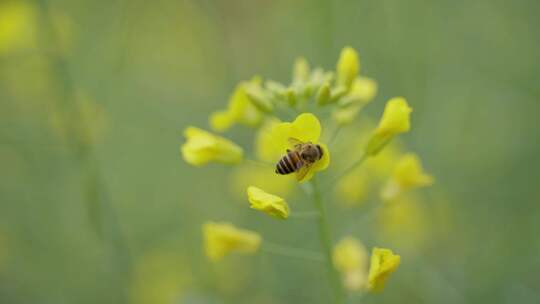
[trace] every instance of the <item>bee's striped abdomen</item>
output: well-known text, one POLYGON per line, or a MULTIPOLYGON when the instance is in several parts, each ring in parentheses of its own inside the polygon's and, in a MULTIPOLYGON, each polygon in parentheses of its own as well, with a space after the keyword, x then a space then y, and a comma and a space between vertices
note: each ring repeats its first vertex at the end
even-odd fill
POLYGON ((294 172, 300 167, 298 163, 302 161, 301 160, 297 152, 295 151, 290 151, 280 159, 276 165, 276 173, 283 175, 289 174, 294 172))

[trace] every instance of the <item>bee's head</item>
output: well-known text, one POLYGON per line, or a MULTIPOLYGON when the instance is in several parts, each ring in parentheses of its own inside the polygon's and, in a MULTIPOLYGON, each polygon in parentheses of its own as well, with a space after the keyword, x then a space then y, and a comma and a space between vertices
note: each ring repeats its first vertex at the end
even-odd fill
POLYGON ((318 160, 322 157, 323 151, 322 153, 322 148, 317 144, 306 144, 300 153, 301 158, 306 161, 310 162, 314 162, 318 160))

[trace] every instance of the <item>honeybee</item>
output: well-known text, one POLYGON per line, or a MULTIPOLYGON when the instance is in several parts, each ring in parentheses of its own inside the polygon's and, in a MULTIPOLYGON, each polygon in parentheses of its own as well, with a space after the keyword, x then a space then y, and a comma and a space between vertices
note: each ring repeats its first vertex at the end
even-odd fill
POLYGON ((293 149, 287 149, 286 154, 277 162, 275 171, 277 174, 286 175, 295 172, 297 173, 297 180, 302 180, 309 170, 312 164, 321 159, 323 155, 323 150, 320 145, 309 142, 303 142, 295 138, 289 138, 288 140, 293 149))

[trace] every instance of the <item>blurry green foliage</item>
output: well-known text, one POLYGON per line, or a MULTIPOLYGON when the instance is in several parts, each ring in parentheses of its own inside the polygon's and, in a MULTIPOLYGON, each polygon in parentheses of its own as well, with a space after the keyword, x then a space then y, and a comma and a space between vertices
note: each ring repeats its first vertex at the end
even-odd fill
MULTIPOLYGON (((384 101, 397 94, 405 96, 414 109, 412 133, 406 137, 409 146, 423 156, 423 161, 438 181, 427 200, 418 202, 419 218, 388 215, 397 223, 403 221, 408 228, 404 230, 391 226, 378 230, 379 220, 361 220, 352 227, 339 227, 341 233, 354 233, 371 246, 374 241, 363 231, 380 231, 380 239, 402 252, 402 267, 395 275, 392 289, 376 297, 363 299, 368 303, 538 303, 540 299, 537 274, 540 269, 540 193, 536 184, 540 177, 540 129, 537 122, 540 109, 540 20, 540 2, 532 0, 382 1, 209 1, 128 1, 6 0, 0 2, 0 303, 107 303, 176 301, 182 303, 317 303, 323 281, 308 273, 319 270, 318 265, 270 257, 232 258, 220 265, 209 264, 201 253, 200 223, 209 218, 229 219, 246 227, 270 231, 268 238, 317 248, 316 233, 297 221, 282 223, 290 235, 272 234, 273 219, 255 218, 230 192, 226 170, 217 166, 198 171, 179 160, 178 149, 182 129, 188 124, 206 126, 207 114, 224 106, 236 83, 261 73, 286 82, 293 59, 301 55, 330 69, 342 46, 350 45, 359 50, 363 72, 380 81, 379 95, 367 111, 380 114, 384 101), (104 134, 84 153, 92 171, 97 168, 114 216, 103 229, 113 229, 122 242, 100 238, 87 213, 88 167, 82 166, 81 154, 51 129, 51 115, 60 108, 73 114, 77 90, 83 91, 108 117, 104 134), (411 224, 422 226, 422 231, 409 233, 411 224), (118 247, 130 257, 117 256, 118 247), (395 238, 396 229, 403 234, 395 238)), ((234 140, 247 144, 253 139, 239 126, 232 132, 234 140)), ((355 220, 356 213, 335 207, 334 216, 355 220)))

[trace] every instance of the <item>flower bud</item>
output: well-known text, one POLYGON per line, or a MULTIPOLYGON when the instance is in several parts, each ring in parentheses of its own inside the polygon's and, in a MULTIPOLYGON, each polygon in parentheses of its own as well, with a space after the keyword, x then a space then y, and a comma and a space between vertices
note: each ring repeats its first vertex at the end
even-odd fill
POLYGON ((321 106, 328 104, 330 100, 331 91, 330 90, 330 86, 328 83, 324 83, 319 89, 317 93, 316 100, 317 104, 321 106))
POLYGON ((266 91, 262 88, 260 84, 248 83, 244 86, 246 94, 253 105, 258 109, 263 112, 269 113, 273 111, 273 105, 270 97, 266 91))
POLYGON ((350 47, 346 47, 342 49, 336 68, 337 72, 337 84, 345 86, 348 90, 359 72, 360 66, 358 55, 354 49, 350 47))
POLYGON ((307 82, 308 79, 310 74, 310 69, 309 64, 305 58, 304 57, 300 57, 295 60, 293 68, 293 83, 303 83, 307 82))

